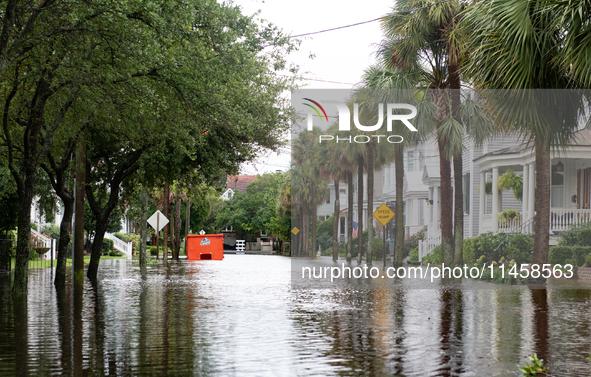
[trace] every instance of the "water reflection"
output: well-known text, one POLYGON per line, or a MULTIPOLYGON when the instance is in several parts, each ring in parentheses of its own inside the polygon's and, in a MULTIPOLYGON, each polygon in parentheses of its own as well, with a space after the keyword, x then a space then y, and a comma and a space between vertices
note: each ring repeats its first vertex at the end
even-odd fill
POLYGON ((591 368, 585 359, 591 352, 591 290, 572 290, 471 290, 462 288, 462 282, 443 283, 436 289, 408 289, 403 280, 393 282, 394 288, 385 289, 379 282, 352 281, 347 289, 292 289, 290 285, 290 262, 288 258, 269 256, 228 256, 221 262, 173 262, 169 267, 151 266, 143 268, 124 260, 109 260, 102 263, 98 283, 86 282, 82 289, 67 288, 55 291, 49 271, 38 270, 31 272, 29 294, 26 299, 11 296, 7 276, 0 276, 0 375, 209 375, 302 375, 499 376, 516 375, 516 365, 535 352, 548 363, 553 375, 591 375, 591 368))

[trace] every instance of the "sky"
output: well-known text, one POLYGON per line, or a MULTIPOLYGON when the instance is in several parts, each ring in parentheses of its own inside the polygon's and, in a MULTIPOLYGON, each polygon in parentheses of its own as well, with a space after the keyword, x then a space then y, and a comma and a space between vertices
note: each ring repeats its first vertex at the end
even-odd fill
MULTIPOLYGON (((287 60, 301 67, 302 77, 313 79, 299 82, 302 87, 308 89, 350 89, 361 80, 364 70, 374 63, 377 45, 382 39, 379 21, 299 38, 302 42, 298 51, 288 55, 287 60)), ((281 29, 288 35, 296 35, 324 30, 376 19, 390 13, 394 4, 394 0, 369 0, 363 1, 339 0, 302 0, 295 2, 288 2, 284 0, 234 0, 234 4, 238 5, 242 8, 243 14, 251 15, 260 10, 258 17, 272 23, 281 29)), ((251 175, 289 169, 289 147, 285 147, 278 153, 270 152, 260 156, 254 164, 242 164, 241 174, 251 175)))

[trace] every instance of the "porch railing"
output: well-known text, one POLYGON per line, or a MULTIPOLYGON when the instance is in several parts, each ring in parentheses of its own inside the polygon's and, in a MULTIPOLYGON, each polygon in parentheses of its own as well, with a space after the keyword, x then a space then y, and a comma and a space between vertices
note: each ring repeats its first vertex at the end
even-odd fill
POLYGON ((570 227, 586 223, 591 221, 591 209, 552 209, 550 216, 550 232, 560 232, 568 230, 570 227))
POLYGON ((113 241, 114 245, 114 249, 116 249, 122 252, 128 259, 132 259, 132 251, 133 247, 132 242, 125 242, 112 234, 107 232, 106 234, 105 232, 104 238, 110 239, 113 241))
POLYGON ((50 248, 51 246, 51 241, 52 239, 45 236, 34 229, 31 228, 31 237, 32 237, 36 238, 39 242, 43 244, 43 247, 50 248))
MULTIPOLYGON (((574 226, 586 223, 591 221, 591 209, 551 209, 550 214, 550 227, 549 231, 552 233, 556 233, 565 231, 574 226)), ((502 233, 512 234, 517 233, 534 234, 534 217, 524 222, 521 221, 521 215, 519 218, 502 220, 499 220, 498 225, 498 231, 502 233)))
POLYGON ((421 262, 423 257, 432 253, 433 249, 437 246, 441 244, 441 231, 438 232, 429 237, 424 240, 420 240, 418 247, 419 258, 419 262, 421 262))

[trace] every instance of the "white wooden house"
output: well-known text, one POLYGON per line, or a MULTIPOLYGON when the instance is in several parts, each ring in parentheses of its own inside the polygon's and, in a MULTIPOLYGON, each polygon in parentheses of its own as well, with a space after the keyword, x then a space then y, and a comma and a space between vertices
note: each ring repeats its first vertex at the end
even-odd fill
MULTIPOLYGON (((464 238, 470 238, 486 232, 525 233, 533 233, 534 218, 536 209, 535 192, 535 181, 536 168, 533 147, 513 137, 499 137, 479 147, 467 140, 465 144, 463 164, 464 224, 464 238), (512 191, 500 192, 497 188, 498 178, 509 169, 523 178, 523 194, 522 201, 516 200, 512 191), (520 215, 512 220, 499 219, 500 212, 513 209, 520 215), (485 188, 486 182, 490 182, 492 189, 488 195, 485 188)), ((551 244, 555 244, 559 234, 574 225, 591 221, 591 133, 583 128, 576 133, 566 148, 551 152, 551 209, 550 222, 551 244)), ((429 186, 429 202, 427 239, 420 245, 420 256, 425 255, 441 242, 440 229, 440 212, 439 163, 432 162, 426 165, 422 181, 429 186)))

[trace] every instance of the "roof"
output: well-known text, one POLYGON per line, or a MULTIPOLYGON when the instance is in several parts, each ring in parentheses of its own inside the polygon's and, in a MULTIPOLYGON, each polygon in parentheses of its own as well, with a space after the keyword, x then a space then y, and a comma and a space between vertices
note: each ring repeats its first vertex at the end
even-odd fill
MULTIPOLYGON (((476 161, 482 159, 488 156, 496 156, 514 154, 518 154, 532 148, 525 143, 524 143, 487 153, 473 160, 476 161)), ((568 144, 569 147, 578 146, 588 147, 591 146, 591 132, 585 128, 580 130, 576 131, 568 144)))
POLYGON ((246 191, 246 186, 257 179, 260 176, 256 175, 227 175, 227 188, 236 191, 243 193, 246 191))

